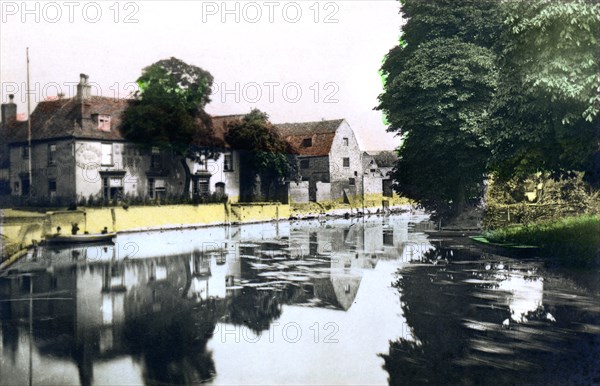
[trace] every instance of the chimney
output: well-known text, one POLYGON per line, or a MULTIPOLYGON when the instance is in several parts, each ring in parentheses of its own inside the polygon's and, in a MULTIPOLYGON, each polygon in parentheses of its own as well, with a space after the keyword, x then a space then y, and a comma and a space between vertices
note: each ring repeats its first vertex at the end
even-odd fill
POLYGON ((11 94, 7 97, 9 97, 9 102, 1 105, 1 115, 2 125, 6 127, 11 122, 16 120, 17 112, 17 105, 13 101, 15 95, 11 94))
POLYGON ((91 96, 91 87, 88 82, 89 76, 85 74, 80 74, 80 82, 77 86, 77 99, 79 102, 83 102, 85 100, 89 99, 91 96))

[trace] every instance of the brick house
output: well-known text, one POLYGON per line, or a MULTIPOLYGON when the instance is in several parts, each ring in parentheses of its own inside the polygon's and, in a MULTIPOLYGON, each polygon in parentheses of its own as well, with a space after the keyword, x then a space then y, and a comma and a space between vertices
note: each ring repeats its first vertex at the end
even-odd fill
MULTIPOLYGON (((68 99, 61 98, 40 102, 31 115, 31 149, 28 145, 28 123, 23 121, 16 121, 16 106, 10 103, 2 105, 3 137, 7 139, 11 195, 16 196, 32 196, 65 203, 76 202, 84 198, 107 199, 130 196, 135 197, 162 198, 169 196, 182 195, 187 177, 191 180, 189 194, 223 193, 228 195, 230 200, 236 202, 239 195, 239 159, 234 151, 224 149, 217 160, 208 160, 201 165, 165 150, 141 148, 125 139, 120 129, 121 117, 129 102, 125 99, 116 99, 91 95, 91 88, 86 75, 81 74, 76 96, 68 99), (31 162, 31 182, 29 175, 29 162, 31 162)), ((224 132, 215 129, 215 136, 224 137, 224 132)))
POLYGON ((362 154, 353 130, 343 118, 336 120, 325 120, 314 122, 292 123, 275 124, 281 136, 295 148, 299 155, 300 171, 303 181, 308 182, 308 200, 313 201, 341 200, 354 204, 363 193, 363 167, 362 154))

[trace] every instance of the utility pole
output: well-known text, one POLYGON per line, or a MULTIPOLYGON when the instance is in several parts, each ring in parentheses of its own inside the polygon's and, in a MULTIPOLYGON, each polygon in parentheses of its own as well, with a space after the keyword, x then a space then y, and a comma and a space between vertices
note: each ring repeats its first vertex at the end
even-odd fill
POLYGON ((32 134, 31 129, 31 118, 30 95, 30 85, 29 62, 29 50, 27 46, 26 51, 27 73, 27 108, 28 120, 27 118, 28 126, 28 167, 29 189, 29 195, 31 198, 33 190, 32 171, 32 157, 31 138, 32 134))

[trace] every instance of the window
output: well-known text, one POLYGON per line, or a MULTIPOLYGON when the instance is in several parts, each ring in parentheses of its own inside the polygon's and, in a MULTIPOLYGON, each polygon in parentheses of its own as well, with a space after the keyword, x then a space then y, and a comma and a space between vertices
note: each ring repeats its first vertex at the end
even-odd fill
POLYGON ((110 132, 111 128, 111 119, 110 115, 100 114, 96 114, 94 118, 97 120, 98 126, 98 130, 108 132, 110 132))
POLYGON ((202 178, 197 180, 194 184, 193 189, 193 195, 196 196, 206 196, 210 193, 209 188, 209 180, 205 178, 202 178))
POLYGON ((56 157, 55 159, 56 151, 56 144, 49 144, 48 147, 48 165, 55 165, 56 163, 56 157))
POLYGON ((228 171, 233 171, 233 156, 231 153, 227 153, 225 154, 224 155, 224 171, 230 172, 228 171))
POLYGON ((104 165, 113 165, 113 148, 112 144, 108 144, 102 143, 104 144, 101 144, 102 151, 101 164, 104 165))
POLYGON ((164 179, 154 178, 148 178, 148 194, 151 198, 156 199, 164 199, 166 195, 166 184, 164 179))
POLYGON ((200 179, 198 182, 198 190, 200 195, 204 196, 209 194, 209 183, 207 179, 200 179))
POLYGON ((344 146, 348 146, 349 145, 349 141, 347 137, 344 137, 343 140, 343 144, 344 146))
POLYGON ((151 165, 150 165, 152 170, 161 170, 162 168, 162 158, 160 153, 160 149, 157 147, 153 147, 151 151, 151 165))
POLYGON ((56 187, 57 187, 55 179, 49 179, 48 182, 48 192, 50 197, 54 197, 56 194, 56 187))
POLYGON ((304 160, 302 160, 300 161, 300 165, 301 169, 308 169, 310 167, 310 163, 308 159, 304 160))
POLYGON ((349 185, 351 186, 355 186, 355 178, 349 178, 349 185))
POLYGON ((24 159, 28 159, 29 157, 29 147, 30 146, 26 145, 22 147, 22 158, 24 159))
POLYGON ((346 158, 348 157, 344 158, 343 159, 343 167, 350 167, 350 158, 346 158))
POLYGON ((303 138, 302 146, 305 147, 311 147, 312 145, 312 138, 305 138, 304 140, 303 138))

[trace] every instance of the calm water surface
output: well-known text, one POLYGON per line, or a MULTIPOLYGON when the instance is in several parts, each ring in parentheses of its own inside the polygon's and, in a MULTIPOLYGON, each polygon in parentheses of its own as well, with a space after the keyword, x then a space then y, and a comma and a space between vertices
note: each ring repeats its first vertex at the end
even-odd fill
POLYGON ((463 240, 433 240, 423 233, 425 216, 405 216, 268 224, 117 235, 116 244, 42 249, 0 276, 0 384, 9 385, 235 384, 587 384, 600 384, 600 290, 598 270, 580 272, 548 270, 537 259, 523 260, 482 253, 463 240))

